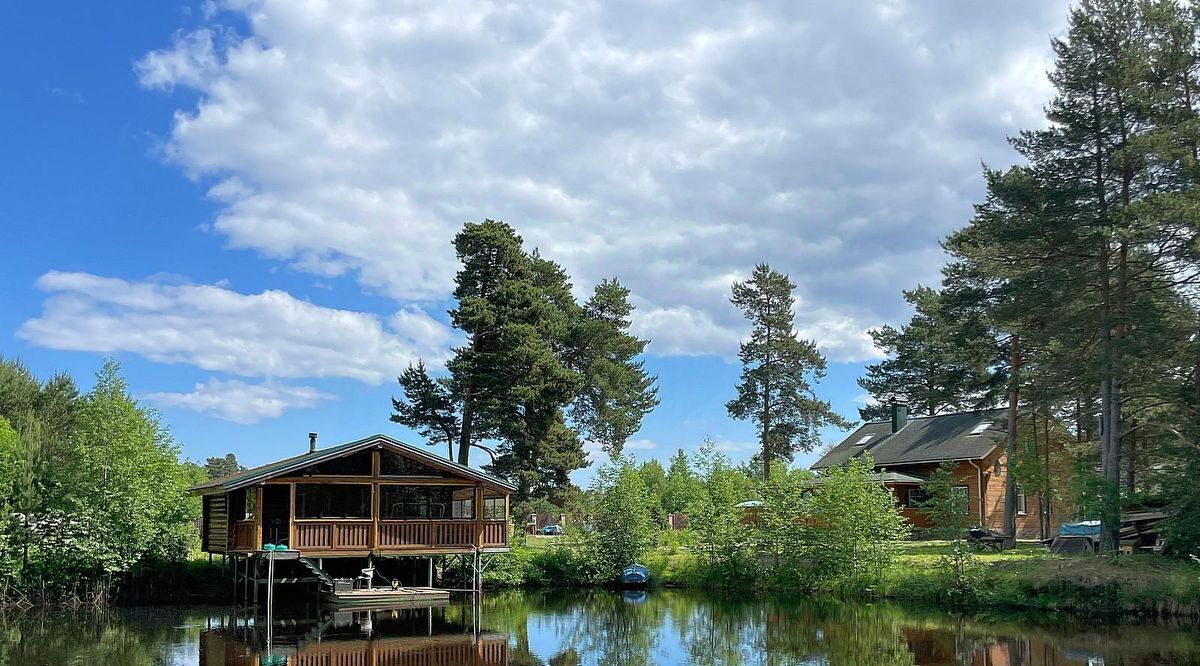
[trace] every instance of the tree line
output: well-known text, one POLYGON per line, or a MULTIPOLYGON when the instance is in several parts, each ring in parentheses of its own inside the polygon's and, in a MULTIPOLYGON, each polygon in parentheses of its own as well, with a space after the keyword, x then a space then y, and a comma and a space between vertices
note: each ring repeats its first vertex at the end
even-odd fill
POLYGON ((72 377, 62 373, 40 382, 19 361, 0 359, 0 603, 29 603, 58 600, 103 602, 115 586, 131 574, 160 564, 185 560, 198 540, 195 527, 200 500, 187 494, 188 487, 206 478, 203 468, 180 460, 180 447, 155 412, 138 404, 131 396, 114 360, 105 361, 91 390, 81 395, 72 377))
POLYGON ((984 170, 986 196, 967 225, 946 237, 943 246, 949 255, 939 288, 919 286, 903 294, 916 312, 904 326, 877 328, 871 336, 889 358, 870 366, 859 383, 876 401, 861 411, 863 419, 880 418, 890 400, 905 398, 915 412, 927 415, 1004 403, 1008 408, 1006 449, 1012 469, 1005 495, 1004 522, 1012 534, 1018 481, 1045 497, 1041 512, 1049 512, 1049 498, 1070 495, 1079 500, 1082 516, 1102 519, 1102 548, 1116 550, 1122 509, 1160 506, 1173 514, 1170 547, 1183 554, 1200 548, 1198 475, 1200 462, 1200 320, 1196 303, 1200 264, 1200 158, 1200 43, 1197 39, 1200 13, 1195 5, 1169 0, 1086 0, 1071 10, 1067 34, 1053 40, 1054 64, 1048 75, 1055 92, 1045 109, 1046 126, 1023 131, 1009 140, 1022 162, 1015 167, 984 170), (1051 451, 1064 450, 1073 459, 1069 471, 1054 471, 1051 451))

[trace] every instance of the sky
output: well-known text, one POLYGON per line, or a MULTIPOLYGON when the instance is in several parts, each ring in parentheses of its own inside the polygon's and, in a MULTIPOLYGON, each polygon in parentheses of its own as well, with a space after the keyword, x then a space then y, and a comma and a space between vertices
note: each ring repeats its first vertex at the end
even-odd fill
POLYGON ((138 400, 159 410, 190 460, 234 452, 246 465, 302 453, 312 430, 326 446, 381 432, 415 443, 420 438, 388 420, 399 371, 417 358, 438 369, 461 338, 447 323, 456 261, 449 241, 466 221, 507 220, 532 247, 566 267, 582 299, 600 279, 615 277, 632 290, 635 332, 650 340, 646 367, 659 377, 661 403, 627 447, 639 460, 694 449, 708 436, 737 461, 753 453, 754 428, 725 415, 740 371, 735 354, 749 325, 728 302, 730 285, 765 260, 797 283, 797 332, 816 341, 830 363, 818 393, 851 420, 866 397, 855 381, 879 354, 866 331, 910 316, 900 290, 938 281, 942 238, 968 221, 983 192, 981 166, 1014 163, 1006 137, 1043 124, 1051 38, 1065 31, 1067 3, 1025 0, 1002 3, 882 0, 849 3, 624 1, 531 3, 237 0, 156 2, 4 3, 0 14, 0 255, 0 355, 22 359, 39 377, 69 371, 86 391, 105 356, 117 358, 138 400))

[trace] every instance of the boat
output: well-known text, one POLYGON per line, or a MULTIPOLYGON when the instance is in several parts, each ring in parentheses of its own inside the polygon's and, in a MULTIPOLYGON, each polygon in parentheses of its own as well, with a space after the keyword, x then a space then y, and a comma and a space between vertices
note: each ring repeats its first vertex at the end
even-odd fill
POLYGON ((644 586, 648 583, 650 575, 648 570, 645 566, 635 563, 623 568, 621 575, 621 583, 626 586, 633 587, 644 586))

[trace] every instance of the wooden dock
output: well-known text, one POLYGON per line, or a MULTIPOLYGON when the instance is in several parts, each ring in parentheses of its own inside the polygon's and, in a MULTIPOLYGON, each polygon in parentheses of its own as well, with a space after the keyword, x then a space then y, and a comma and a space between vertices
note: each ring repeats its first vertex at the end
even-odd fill
POLYGON ((451 593, 447 590, 425 587, 403 587, 397 590, 385 588, 359 589, 348 591, 336 592, 327 590, 323 591, 321 597, 324 602, 340 606, 370 607, 403 605, 408 603, 425 604, 447 602, 451 593))

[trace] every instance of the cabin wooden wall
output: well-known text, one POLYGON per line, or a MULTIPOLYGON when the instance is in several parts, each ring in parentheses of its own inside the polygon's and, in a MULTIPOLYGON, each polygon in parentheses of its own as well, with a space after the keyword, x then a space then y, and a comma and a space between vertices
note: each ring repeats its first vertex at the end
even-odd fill
POLYGON ((227 500, 225 494, 203 496, 202 551, 207 552, 225 552, 228 541, 228 529, 229 521, 227 500))

